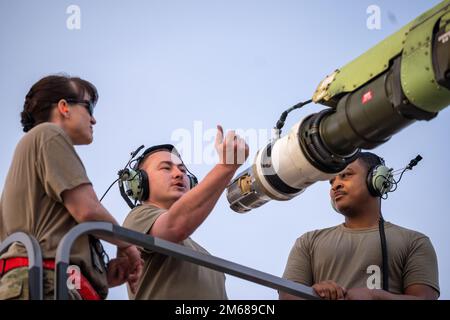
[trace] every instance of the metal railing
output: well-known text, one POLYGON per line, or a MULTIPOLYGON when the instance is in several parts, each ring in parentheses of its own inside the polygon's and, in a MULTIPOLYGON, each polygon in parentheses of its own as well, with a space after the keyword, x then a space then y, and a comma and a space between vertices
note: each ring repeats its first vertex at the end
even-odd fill
POLYGON ((70 230, 62 239, 58 246, 56 254, 55 295, 55 299, 60 300, 65 300, 69 299, 67 282, 68 278, 67 269, 70 264, 70 253, 74 242, 81 236, 87 234, 95 235, 99 238, 108 237, 107 241, 114 240, 119 240, 162 254, 193 263, 265 286, 278 290, 306 299, 319 299, 312 288, 263 272, 213 256, 197 252, 178 244, 177 244, 148 235, 105 222, 89 222, 79 224, 70 230))
POLYGON ((24 245, 26 249, 28 257, 29 279, 28 278, 29 290, 29 296, 30 300, 43 300, 43 262, 41 249, 38 242, 34 237, 27 234, 23 232, 16 232, 7 237, 4 241, 0 243, 0 255, 7 251, 10 245, 16 242, 18 242, 24 245))

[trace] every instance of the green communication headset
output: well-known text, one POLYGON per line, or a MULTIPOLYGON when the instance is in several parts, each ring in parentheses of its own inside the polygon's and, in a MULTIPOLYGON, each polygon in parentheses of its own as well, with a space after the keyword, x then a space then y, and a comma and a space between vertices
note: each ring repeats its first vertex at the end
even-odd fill
MULTIPOLYGON (((375 155, 377 159, 377 164, 369 168, 366 180, 366 184, 369 192, 373 197, 377 197, 384 198, 387 194, 387 193, 395 191, 396 183, 394 179, 393 169, 389 168, 385 165, 385 161, 380 157, 375 155)), ((336 212, 340 212, 337 209, 333 199, 331 199, 331 206, 336 212)))
POLYGON ((383 198, 385 195, 393 190, 395 184, 393 172, 393 168, 388 168, 385 164, 385 160, 377 156, 378 164, 370 168, 369 167, 367 178, 367 186, 370 194, 375 197, 379 197, 383 198))
MULTIPOLYGON (((148 200, 150 193, 149 179, 145 170, 140 169, 140 166, 145 159, 152 153, 163 150, 170 152, 181 159, 180 155, 174 146, 170 144, 162 144, 153 146, 145 150, 139 157, 135 158, 138 153, 145 146, 141 146, 131 154, 131 158, 123 170, 118 171, 119 179, 119 188, 121 195, 131 209, 137 206, 137 202, 142 202, 148 200)), ((190 190, 198 184, 198 179, 186 168, 190 184, 190 190)))

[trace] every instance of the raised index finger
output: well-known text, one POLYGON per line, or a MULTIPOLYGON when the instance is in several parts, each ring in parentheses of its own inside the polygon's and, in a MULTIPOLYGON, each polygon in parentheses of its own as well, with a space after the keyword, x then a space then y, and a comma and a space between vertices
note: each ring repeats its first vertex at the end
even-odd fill
POLYGON ((216 136, 215 143, 216 146, 222 143, 223 139, 223 129, 221 125, 217 125, 217 132, 216 136))

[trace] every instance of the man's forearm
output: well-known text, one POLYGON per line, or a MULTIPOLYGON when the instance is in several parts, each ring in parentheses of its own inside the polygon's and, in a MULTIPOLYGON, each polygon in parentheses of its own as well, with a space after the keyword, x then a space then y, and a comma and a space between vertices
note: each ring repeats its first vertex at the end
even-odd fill
POLYGON ((175 223, 184 224, 188 230, 188 233, 192 233, 207 217, 214 207, 217 201, 236 171, 236 168, 230 166, 218 164, 214 167, 202 181, 201 183, 182 197, 169 209, 169 213, 175 223))

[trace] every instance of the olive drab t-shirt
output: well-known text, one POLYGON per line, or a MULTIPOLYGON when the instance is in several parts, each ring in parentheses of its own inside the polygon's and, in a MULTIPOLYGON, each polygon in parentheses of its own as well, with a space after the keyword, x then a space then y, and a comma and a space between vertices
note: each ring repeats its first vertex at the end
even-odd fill
MULTIPOLYGON (((309 286, 328 280, 334 281, 343 288, 382 288, 382 258, 380 236, 378 226, 368 229, 349 229, 342 224, 335 227, 308 232, 297 239, 290 253, 283 277, 290 280, 309 286)), ((389 292, 396 294, 404 294, 404 290, 409 286, 415 284, 429 285, 439 293, 438 272, 437 258, 433 247, 428 237, 420 233, 386 222, 385 227, 388 257, 389 279, 389 292)))
MULTIPOLYGON (((63 191, 72 189, 83 184, 90 184, 84 167, 74 148, 69 136, 57 125, 50 123, 44 123, 35 127, 23 136, 17 145, 5 183, 0 204, 0 236, 1 240, 15 232, 22 231, 35 237, 40 244, 44 259, 54 259, 57 247, 63 236, 77 224, 75 220, 64 206, 61 196, 63 191)), ((87 236, 82 236, 75 242, 71 252, 71 263, 80 266, 81 270, 101 296, 105 297, 108 291, 105 270, 101 268, 95 268, 92 263, 91 254, 87 236)), ((16 242, 0 258, 23 257, 27 256, 25 248, 16 242)))
MULTIPOLYGON (((177 300, 181 299, 192 300, 223 300, 227 299, 224 274, 189 262, 142 249, 142 257, 144 261, 143 275, 139 281, 138 288, 135 296, 129 291, 129 297, 132 299, 158 299, 177 300)), ((129 214, 125 220, 123 226, 130 229, 147 234, 159 216, 167 210, 150 205, 144 204, 133 209, 129 214)), ((189 238, 180 243, 188 248, 201 253, 209 254, 206 250, 189 238)))

